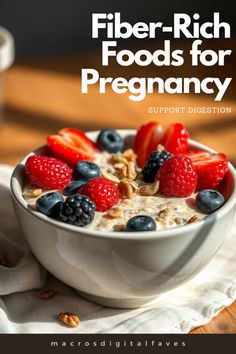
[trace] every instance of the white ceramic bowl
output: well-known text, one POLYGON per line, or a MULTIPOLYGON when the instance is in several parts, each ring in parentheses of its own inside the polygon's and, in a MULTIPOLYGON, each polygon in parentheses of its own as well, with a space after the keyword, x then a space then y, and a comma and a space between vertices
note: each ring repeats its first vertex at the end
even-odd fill
MULTIPOLYGON (((159 294, 174 288, 187 281, 200 271, 213 257, 229 232, 235 211, 236 197, 236 175, 233 166, 229 163, 229 172, 225 182, 227 187, 224 191, 229 197, 226 203, 218 210, 200 221, 187 225, 161 231, 129 233, 121 232, 112 232, 89 231, 80 227, 72 226, 47 217, 29 208, 22 195, 23 175, 24 165, 29 153, 16 167, 11 178, 11 187, 16 213, 24 234, 34 254, 44 267, 55 276, 78 291, 84 297, 97 303, 107 306, 129 308, 135 308, 148 303, 159 294)), ((129 144, 134 136, 135 130, 119 130, 129 144)), ((198 143, 191 141, 191 146, 212 151, 208 148, 198 143)), ((97 137, 97 132, 92 132, 88 135, 93 139, 97 137)), ((32 153, 39 153, 42 149, 32 153)))

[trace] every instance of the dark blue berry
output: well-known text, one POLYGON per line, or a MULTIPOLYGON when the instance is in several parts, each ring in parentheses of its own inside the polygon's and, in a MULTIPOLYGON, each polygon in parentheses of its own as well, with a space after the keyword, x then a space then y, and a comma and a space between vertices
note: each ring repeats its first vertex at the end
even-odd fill
POLYGON ((197 195, 196 200, 196 204, 200 211, 204 213, 205 214, 209 214, 213 212, 222 206, 224 202, 224 198, 222 194, 215 190, 207 189, 200 191, 197 195))
POLYGON ((59 218, 64 222, 75 225, 80 226, 84 226, 90 223, 91 223, 94 218, 95 212, 95 204, 86 196, 84 196, 77 194, 76 195, 68 196, 65 202, 61 204, 59 218))
POLYGON ((156 229, 156 224, 153 218, 145 215, 137 215, 139 216, 135 216, 130 219, 129 220, 126 226, 126 231, 132 232, 133 231, 137 232, 138 231, 155 231, 156 229))
POLYGON ((66 196, 68 196, 76 194, 78 191, 86 182, 81 180, 76 180, 71 182, 64 188, 63 193, 66 196))
POLYGON ((61 193, 57 192, 51 192, 46 194, 45 194, 40 197, 36 200, 36 209, 40 212, 48 216, 53 217, 57 217, 59 213, 60 206, 64 201, 63 195, 61 193))
POLYGON ((111 153, 113 153, 122 152, 124 147, 124 141, 123 139, 118 132, 112 129, 103 129, 105 130, 101 130, 100 134, 98 136, 97 140, 97 144, 100 150, 105 150, 111 153))
POLYGON ((146 164, 144 168, 143 169, 142 173, 144 177, 144 181, 150 183, 154 181, 155 179, 155 177, 159 169, 166 160, 172 156, 172 154, 165 150, 164 150, 160 152, 156 151, 151 154, 146 162, 146 164))
POLYGON ((93 178, 98 177, 102 174, 101 173, 100 169, 97 164, 93 163, 95 162, 85 161, 81 161, 77 163, 74 168, 74 172, 75 178, 76 178, 82 181, 87 181, 93 178))

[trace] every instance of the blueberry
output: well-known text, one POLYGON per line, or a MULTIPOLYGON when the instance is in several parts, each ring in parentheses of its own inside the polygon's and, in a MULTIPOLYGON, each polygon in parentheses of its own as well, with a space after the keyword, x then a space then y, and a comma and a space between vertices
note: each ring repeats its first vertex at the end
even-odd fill
POLYGON ((68 196, 76 194, 78 191, 86 182, 81 180, 76 180, 78 181, 73 181, 71 182, 64 188, 63 193, 65 196, 68 196))
POLYGON ((149 231, 155 231, 156 229, 156 224, 153 218, 150 217, 145 215, 137 215, 139 216, 135 216, 130 219, 129 220, 126 226, 126 231, 149 231))
POLYGON ((75 177, 82 181, 87 181, 93 178, 98 177, 102 174, 101 173, 100 169, 97 164, 94 163, 89 161, 80 161, 75 165, 74 172, 75 177))
POLYGON ((100 150, 105 150, 111 153, 115 153, 120 152, 123 150, 124 146, 124 142, 121 136, 115 130, 111 129, 103 129, 105 130, 101 130, 100 134, 98 136, 97 140, 97 144, 100 150))
POLYGON ((209 214, 221 207, 224 202, 224 198, 222 194, 215 190, 207 189, 200 191, 197 195, 196 200, 196 204, 200 211, 206 214, 209 214))
POLYGON ((36 209, 40 212, 48 216, 53 217, 57 217, 59 213, 60 207, 60 206, 64 201, 64 199, 61 193, 57 192, 52 192, 43 195, 36 200, 36 209))

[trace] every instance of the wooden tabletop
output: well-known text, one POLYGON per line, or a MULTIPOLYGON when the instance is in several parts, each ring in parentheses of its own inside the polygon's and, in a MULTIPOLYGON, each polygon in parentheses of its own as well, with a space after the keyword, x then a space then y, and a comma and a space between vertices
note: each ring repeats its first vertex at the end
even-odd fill
MULTIPOLYGON (((148 95, 145 100, 138 102, 133 102, 124 95, 114 94, 109 88, 105 95, 99 94, 96 86, 92 86, 87 95, 80 94, 80 67, 99 67, 99 57, 90 54, 71 58, 49 59, 45 61, 37 59, 16 63, 8 72, 5 77, 5 99, 4 120, 0 129, 0 162, 14 165, 23 156, 32 149, 45 143, 45 138, 48 134, 53 133, 65 126, 75 126, 86 131, 110 127, 117 128, 136 128, 142 123, 154 119, 161 121, 165 125, 175 121, 182 122, 187 126, 192 138, 227 154, 232 162, 236 165, 236 151, 235 147, 236 135, 236 103, 233 99, 232 93, 236 87, 231 88, 222 102, 218 103, 208 96, 198 95, 148 95), (148 107, 231 107, 231 113, 206 113, 184 114, 172 113, 152 114, 148 113, 148 107)), ((195 329, 191 333, 236 333, 236 302, 224 310, 207 325, 195 329)), ((118 76, 113 66, 111 70, 114 77, 118 76)))

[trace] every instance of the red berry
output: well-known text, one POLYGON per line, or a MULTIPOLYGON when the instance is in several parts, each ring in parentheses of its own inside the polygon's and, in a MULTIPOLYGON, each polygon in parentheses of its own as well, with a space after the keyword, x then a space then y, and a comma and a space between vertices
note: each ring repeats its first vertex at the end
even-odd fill
POLYGON ((141 126, 138 130, 134 140, 134 149, 137 155, 137 162, 139 167, 143 168, 148 158, 157 148, 158 144, 163 145, 167 151, 171 153, 176 154, 182 153, 187 150, 188 146, 188 141, 189 135, 186 129, 183 124, 179 123, 172 124, 167 128, 163 128, 161 124, 157 122, 150 122, 141 126))
POLYGON ((85 133, 79 130, 71 128, 64 128, 57 133, 60 135, 51 135, 47 137, 48 148, 51 154, 56 157, 65 161, 69 164, 73 166, 78 162, 82 160, 87 160, 91 161, 94 160, 94 155, 97 151, 95 144, 87 137, 85 133))
POLYGON ((184 156, 179 154, 169 158, 164 163, 159 170, 156 177, 160 180, 160 185, 159 192, 169 197, 186 197, 190 195, 195 191, 197 183, 197 175, 190 159, 184 156))
POLYGON ((173 154, 180 154, 185 152, 188 148, 188 143, 189 135, 184 125, 180 123, 175 123, 168 126, 170 127, 167 128, 163 137, 160 144, 164 146, 167 151, 173 154))
POLYGON ((198 177, 197 190, 212 189, 216 187, 221 182, 225 175, 228 170, 228 161, 227 157, 223 154, 216 154, 201 150, 193 150, 184 154, 190 158, 196 171, 198 177))
POLYGON ((25 172, 29 183, 36 187, 44 189, 61 189, 65 187, 71 180, 72 176, 72 172, 70 167, 65 163, 60 160, 53 158, 39 155, 39 156, 34 155, 29 157, 26 162, 25 167, 25 172))
POLYGON ((150 122, 141 126, 140 127, 137 132, 134 141, 134 151, 136 152, 137 156, 137 163, 139 167, 143 168, 147 159, 152 152, 156 150, 157 146, 157 141, 159 141, 163 135, 164 131, 163 128, 160 123, 156 122, 150 122))
POLYGON ((98 211, 104 211, 108 210, 113 206, 118 203, 120 199, 120 195, 119 190, 115 183, 106 179, 102 177, 98 177, 90 180, 79 190, 79 194, 86 195, 95 203, 97 212, 98 211))

